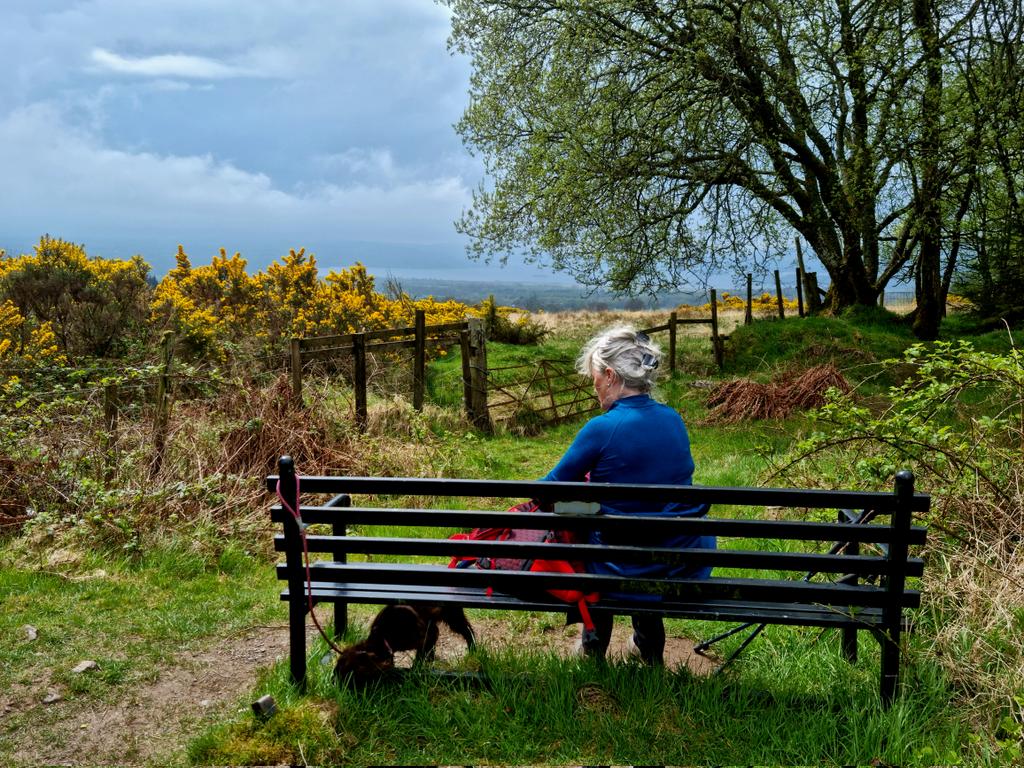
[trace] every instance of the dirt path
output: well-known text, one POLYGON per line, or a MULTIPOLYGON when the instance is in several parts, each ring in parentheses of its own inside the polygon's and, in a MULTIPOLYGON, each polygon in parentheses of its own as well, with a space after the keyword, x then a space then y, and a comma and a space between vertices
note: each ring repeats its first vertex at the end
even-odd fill
POLYGON ((183 762, 183 744, 208 724, 231 714, 230 709, 255 683, 257 671, 287 654, 287 626, 259 627, 243 635, 227 638, 160 671, 154 683, 126 690, 124 700, 114 704, 64 700, 42 705, 44 690, 26 691, 11 706, 26 705, 33 708, 34 728, 22 728, 16 735, 15 765, 32 766, 104 766, 165 765, 183 762))
MULTIPOLYGON (((216 721, 233 717, 233 708, 245 709, 248 705, 239 698, 252 691, 259 670, 288 655, 287 626, 257 627, 242 635, 220 641, 160 671, 155 682, 127 691, 125 699, 115 704, 97 704, 79 699, 42 704, 43 690, 9 692, 0 709, 31 708, 34 728, 22 728, 15 736, 15 766, 102 766, 185 765, 184 748, 188 740, 216 721)), ((573 655, 578 632, 575 627, 524 632, 512 629, 508 622, 477 618, 473 624, 482 645, 496 647, 512 644, 539 649, 553 649, 565 656, 573 655)), ((666 646, 666 665, 674 669, 684 665, 700 675, 713 669, 713 662, 692 652, 692 640, 669 636, 666 646)), ((460 639, 444 632, 437 651, 442 658, 456 658, 465 651, 460 639)), ((623 655, 629 630, 616 626, 609 654, 613 658, 623 655)))

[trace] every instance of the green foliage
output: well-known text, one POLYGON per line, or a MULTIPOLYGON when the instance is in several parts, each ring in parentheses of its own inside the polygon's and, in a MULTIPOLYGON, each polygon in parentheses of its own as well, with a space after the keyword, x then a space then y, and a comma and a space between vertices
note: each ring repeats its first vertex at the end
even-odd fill
MULTIPOLYGON (((1019 39, 1020 10, 1001 0, 966 6, 927 1, 915 4, 918 14, 891 0, 851 9, 835 2, 643 3, 596 1, 445 0, 453 12, 451 47, 473 61, 469 105, 457 127, 467 146, 484 157, 488 174, 457 226, 472 238, 469 251, 479 257, 520 254, 568 272, 584 284, 640 293, 678 284, 687 272, 763 263, 790 248, 797 231, 831 275, 830 307, 875 303, 879 290, 905 267, 919 277, 939 275, 938 225, 954 218, 956 192, 943 178, 957 178, 967 165, 994 163, 998 153, 942 129, 958 123, 962 100, 942 98, 942 73, 969 70, 988 86, 1006 81, 982 65, 990 52, 961 40, 989 39, 983 20, 997 19, 1011 41, 1019 39)), ((938 322, 940 281, 918 281, 930 321, 938 322)), ((1001 126, 988 120, 984 128, 998 132, 1001 126)), ((1010 42, 1006 56, 1020 55, 1010 42)))
MULTIPOLYGON (((848 397, 835 397, 816 414, 814 430, 781 463, 783 473, 796 482, 875 489, 888 486, 895 471, 910 467, 917 475, 917 489, 931 493, 929 565, 926 569, 928 599, 922 621, 933 646, 929 655, 945 668, 962 701, 992 726, 994 712, 1020 694, 1020 675, 1024 665, 1024 650, 1008 638, 1019 636, 1019 617, 1024 606, 1024 569, 1017 553, 1024 532, 1024 356, 1017 348, 1001 354, 976 350, 967 340, 911 346, 899 361, 889 361, 911 372, 902 383, 891 386, 881 407, 871 407, 848 397)), ((999 753, 1011 754, 1020 747, 1004 744, 999 753)))
POLYGON ((878 414, 853 399, 832 394, 829 402, 815 415, 820 429, 797 445, 797 457, 810 457, 832 448, 851 450, 860 456, 850 466, 856 479, 869 488, 885 485, 901 467, 914 469, 924 486, 940 497, 932 514, 943 530, 965 541, 980 537, 989 542, 999 541, 1009 533, 1024 534, 1024 512, 1013 490, 1021 471, 1020 457, 1024 451, 1024 358, 1018 350, 1002 355, 976 351, 968 341, 911 346, 899 362, 912 368, 913 376, 889 389, 887 407, 878 414), (969 498, 969 508, 960 504, 969 498))
POLYGON ((1021 213, 1024 202, 1020 181, 1024 170, 1024 71, 1020 63, 1020 41, 1024 27, 1020 7, 1005 3, 979 4, 977 21, 988 33, 974 37, 971 44, 977 55, 972 66, 961 69, 951 86, 957 97, 958 125, 973 160, 952 186, 959 198, 959 212, 962 216, 951 242, 963 248, 956 289, 972 300, 975 312, 982 318, 1019 322, 1024 316, 1024 218, 1021 213))

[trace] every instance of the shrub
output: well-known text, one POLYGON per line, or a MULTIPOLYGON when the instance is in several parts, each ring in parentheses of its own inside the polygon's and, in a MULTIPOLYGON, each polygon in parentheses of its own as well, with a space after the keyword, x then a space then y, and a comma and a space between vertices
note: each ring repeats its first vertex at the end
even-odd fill
POLYGON ((152 320, 157 327, 174 329, 185 353, 192 357, 225 361, 230 356, 281 356, 292 337, 322 336, 412 326, 417 309, 426 312, 428 324, 444 324, 464 320, 469 307, 456 301, 437 301, 431 297, 415 300, 399 290, 393 297, 377 291, 374 277, 358 262, 349 267, 330 271, 323 280, 319 279, 315 256, 297 249, 252 277, 246 271, 247 262, 237 253, 229 258, 223 248, 209 265, 194 267, 180 245, 175 268, 156 286, 152 320))
POLYGON ((481 304, 479 310, 483 316, 487 327, 487 335, 490 340, 516 345, 537 345, 550 333, 547 327, 533 318, 530 313, 511 307, 498 307, 492 295, 481 304))
POLYGON ((1003 355, 979 351, 966 341, 911 346, 901 360, 887 362, 910 368, 912 376, 889 389, 888 405, 877 412, 835 392, 816 415, 817 430, 801 443, 779 472, 798 477, 798 483, 885 488, 897 470, 910 467, 918 477, 918 488, 932 494, 930 552, 925 588, 935 655, 967 700, 974 700, 981 716, 1022 716, 1020 680, 1024 678, 1024 649, 1010 639, 1024 631, 1024 562, 1019 545, 1024 538, 1024 357, 1016 348, 1003 355))
POLYGON ((137 255, 126 261, 87 256, 84 246, 44 235, 32 253, 12 258, 0 253, 0 299, 16 309, 22 319, 21 336, 24 343, 35 333, 51 335, 59 353, 65 356, 120 356, 137 335, 144 334, 150 291, 147 281, 150 267, 137 255))

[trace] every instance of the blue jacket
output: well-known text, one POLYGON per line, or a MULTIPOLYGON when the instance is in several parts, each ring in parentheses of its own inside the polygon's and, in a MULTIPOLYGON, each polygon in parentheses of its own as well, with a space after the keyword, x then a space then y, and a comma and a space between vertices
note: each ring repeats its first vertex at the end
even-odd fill
MULTIPOLYGON (((563 457, 544 480, 557 481, 583 481, 588 473, 591 482, 686 485, 692 484, 694 466, 688 433, 682 419, 675 410, 654 400, 646 393, 616 400, 606 412, 592 419, 584 425, 563 457)), ((630 577, 659 576, 688 576, 704 578, 710 575, 711 568, 692 569, 682 566, 597 562, 588 564, 589 572, 630 577)), ((602 504, 602 514, 679 517, 706 515, 707 505, 692 507, 677 503, 668 503, 657 509, 651 509, 642 502, 610 499, 602 504)), ((713 536, 675 536, 665 540, 638 540, 619 533, 615 538, 595 530, 590 537, 592 543, 620 544, 680 548, 714 548, 717 544, 713 536)))

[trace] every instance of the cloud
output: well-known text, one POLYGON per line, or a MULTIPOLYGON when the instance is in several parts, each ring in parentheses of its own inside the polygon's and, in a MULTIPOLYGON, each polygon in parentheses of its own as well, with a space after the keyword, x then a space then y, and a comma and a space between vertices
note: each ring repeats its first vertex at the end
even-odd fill
POLYGON ((155 92, 164 92, 168 93, 177 92, 185 92, 197 90, 210 90, 214 87, 208 83, 203 83, 196 85, 191 82, 164 78, 160 78, 146 82, 145 88, 155 92))
POLYGON ((102 48, 94 48, 90 54, 90 59, 99 69, 127 75, 162 78, 220 79, 258 75, 260 73, 239 67, 225 64, 210 58, 183 54, 167 54, 136 58, 125 57, 102 48))
POLYGON ((257 267, 301 244, 331 263, 385 253, 387 269, 419 261, 419 266, 466 268, 464 242, 451 225, 468 203, 483 166, 464 152, 451 127, 463 107, 469 78, 468 60, 448 54, 449 10, 429 0, 259 0, 163 0, 146 4, 133 0, 17 0, 0 14, 0 43, 10 67, 0 82, 0 212, 0 246, 11 252, 27 251, 43 232, 85 243, 91 252, 113 257, 142 253, 158 272, 171 265, 178 241, 201 259, 221 246, 240 251, 257 267))
POLYGON ((391 151, 386 148, 368 148, 352 147, 340 153, 318 156, 314 158, 314 163, 321 168, 324 173, 331 175, 338 173, 349 176, 385 178, 394 178, 396 174, 395 161, 391 151))
POLYGON ((70 125, 58 106, 38 103, 0 119, 0 166, 5 168, 5 184, 0 186, 0 208, 6 212, 0 231, 0 247, 22 251, 43 232, 77 241, 87 240, 83 233, 116 232, 123 238, 136 237, 133 253, 158 242, 157 252, 143 253, 158 272, 168 266, 176 244, 191 235, 211 250, 220 245, 243 251, 257 267, 264 253, 275 259, 293 246, 317 247, 359 242, 392 249, 405 243, 412 253, 420 246, 443 246, 454 266, 464 266, 462 243, 450 224, 469 199, 469 189, 457 175, 417 179, 397 168, 387 148, 341 154, 357 165, 365 157, 393 166, 395 173, 348 183, 326 183, 283 189, 266 174, 240 167, 210 155, 168 155, 111 148, 94 132, 70 125))

